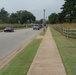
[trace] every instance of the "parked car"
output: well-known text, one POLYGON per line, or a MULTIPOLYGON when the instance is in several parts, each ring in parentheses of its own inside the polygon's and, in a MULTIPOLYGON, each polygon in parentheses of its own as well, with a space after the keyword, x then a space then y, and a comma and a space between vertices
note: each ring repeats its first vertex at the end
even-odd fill
POLYGON ((33 26, 33 30, 37 29, 35 30, 37 30, 41 29, 40 28, 38 24, 36 24, 33 26))
POLYGON ((4 30, 4 32, 14 32, 14 28, 10 27, 6 27, 4 30))

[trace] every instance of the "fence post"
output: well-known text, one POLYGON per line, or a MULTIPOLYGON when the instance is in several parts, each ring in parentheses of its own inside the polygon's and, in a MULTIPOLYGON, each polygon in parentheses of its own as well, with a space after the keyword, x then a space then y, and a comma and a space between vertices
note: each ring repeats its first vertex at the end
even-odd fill
POLYGON ((65 29, 63 26, 62 31, 63 35, 66 36, 65 29))
POLYGON ((67 39, 69 36, 68 31, 69 29, 67 27, 67 39))

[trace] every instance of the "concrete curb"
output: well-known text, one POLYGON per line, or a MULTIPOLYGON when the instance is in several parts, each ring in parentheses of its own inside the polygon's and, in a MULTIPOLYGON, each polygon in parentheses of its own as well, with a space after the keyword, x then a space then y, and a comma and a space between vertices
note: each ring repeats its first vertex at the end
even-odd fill
POLYGON ((1 69, 14 58, 18 53, 22 50, 34 39, 38 36, 40 32, 39 33, 34 36, 34 37, 29 40, 28 40, 19 47, 16 49, 3 59, 1 60, 0 61, 0 69, 1 69))

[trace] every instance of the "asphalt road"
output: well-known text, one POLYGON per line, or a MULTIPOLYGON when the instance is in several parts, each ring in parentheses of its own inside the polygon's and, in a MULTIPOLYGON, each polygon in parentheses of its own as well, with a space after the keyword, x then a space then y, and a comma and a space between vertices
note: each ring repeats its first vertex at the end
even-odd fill
POLYGON ((9 54, 20 46, 25 42, 29 40, 35 36, 35 34, 36 36, 38 32, 39 34, 40 30, 34 30, 31 28, 29 29, 15 30, 15 32, 0 32, 0 60, 7 56, 9 54))

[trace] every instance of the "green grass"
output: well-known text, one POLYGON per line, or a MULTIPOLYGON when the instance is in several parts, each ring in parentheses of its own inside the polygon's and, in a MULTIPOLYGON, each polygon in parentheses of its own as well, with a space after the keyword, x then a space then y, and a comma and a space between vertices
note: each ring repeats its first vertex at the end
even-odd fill
POLYGON ((52 34, 54 38, 57 45, 59 51, 62 58, 62 60, 64 64, 66 71, 67 75, 76 75, 76 39, 68 38, 66 38, 66 37, 62 35, 58 32, 55 30, 51 28, 52 34))
POLYGON ((0 32, 3 32, 3 30, 0 30, 0 32))
POLYGON ((43 36, 44 36, 47 30, 47 28, 44 32, 44 30, 39 34, 43 36))
POLYGON ((42 39, 34 39, 31 43, 24 48, 20 53, 16 55, 16 57, 11 60, 5 67, 0 70, 0 75, 27 75, 27 73, 31 64, 38 49, 42 39))

